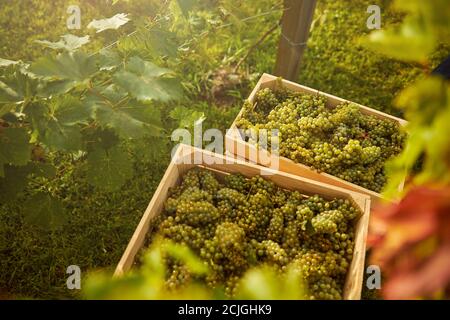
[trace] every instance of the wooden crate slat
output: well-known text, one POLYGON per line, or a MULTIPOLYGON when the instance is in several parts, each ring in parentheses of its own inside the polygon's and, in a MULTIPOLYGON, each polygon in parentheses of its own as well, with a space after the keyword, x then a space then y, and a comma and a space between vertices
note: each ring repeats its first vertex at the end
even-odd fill
MULTIPOLYGON (((162 211, 165 199, 167 198, 169 188, 177 183, 180 175, 178 166, 172 161, 169 165, 155 193, 161 196, 153 197, 149 203, 121 259, 115 271, 114 276, 118 276, 130 269, 134 261, 134 258, 145 241, 145 236, 149 228, 151 220, 162 211)), ((182 148, 179 148, 174 155, 174 159, 177 159, 182 151, 182 148)))

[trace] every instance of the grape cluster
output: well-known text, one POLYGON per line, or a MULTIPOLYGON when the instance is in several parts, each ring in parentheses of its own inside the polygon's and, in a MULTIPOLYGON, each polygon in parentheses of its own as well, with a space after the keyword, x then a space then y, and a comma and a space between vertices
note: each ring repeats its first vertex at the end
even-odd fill
MULTIPOLYGON (((326 200, 317 195, 308 196, 296 191, 286 190, 259 176, 248 178, 238 174, 228 175, 220 182, 210 170, 196 168, 188 171, 183 177, 180 186, 169 189, 169 196, 165 202, 164 212, 154 220, 157 235, 188 246, 208 265, 209 273, 201 280, 212 288, 224 288, 227 296, 232 297, 236 295, 240 278, 251 266, 267 265, 282 273, 292 264, 300 270, 305 282, 308 286, 310 299, 335 299, 342 298, 343 283, 353 255, 354 239, 353 222, 360 216, 360 211, 348 200, 340 199, 326 200)), ((181 262, 172 259, 168 265, 166 283, 169 289, 177 289, 191 279, 189 272, 181 262)))
POLYGON ((342 281, 338 281, 334 278, 326 276, 322 277, 318 278, 317 277, 315 281, 311 281, 309 285, 310 295, 310 299, 315 300, 337 300, 342 299, 341 288, 343 284, 342 281))
POLYGON ((180 288, 188 284, 192 277, 188 269, 185 265, 175 264, 174 263, 171 267, 171 271, 165 284, 168 290, 175 290, 180 288))
POLYGON ((260 244, 258 252, 258 256, 263 259, 267 259, 268 262, 273 264, 280 265, 286 265, 289 261, 286 251, 276 242, 271 240, 263 240, 260 244))
POLYGON ((283 235, 284 225, 284 217, 283 213, 280 208, 276 208, 275 210, 274 208, 267 232, 267 238, 270 240, 277 241, 275 242, 280 242, 283 235))
POLYGON ((258 144, 258 132, 262 129, 270 130, 275 129, 279 131, 279 154, 296 162, 305 164, 318 171, 322 171, 377 192, 381 191, 386 182, 384 164, 388 159, 401 152, 406 135, 401 131, 398 123, 362 113, 356 104, 347 102, 340 104, 333 108, 327 107, 327 99, 323 96, 290 91, 279 86, 275 89, 266 88, 257 92, 254 106, 247 101, 244 105, 242 116, 237 121, 237 125, 247 142, 258 144))
POLYGON ((324 211, 312 218, 311 222, 313 227, 316 232, 325 233, 332 233, 337 232, 338 228, 338 223, 343 220, 343 214, 338 210, 331 210, 327 211, 324 211))

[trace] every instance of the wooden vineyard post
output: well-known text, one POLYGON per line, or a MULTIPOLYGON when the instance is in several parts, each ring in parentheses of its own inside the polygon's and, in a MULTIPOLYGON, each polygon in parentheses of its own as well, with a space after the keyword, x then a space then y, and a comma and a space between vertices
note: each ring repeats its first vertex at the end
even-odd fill
POLYGON ((296 81, 299 73, 301 61, 309 34, 310 27, 311 25, 316 4, 316 0, 285 0, 284 2, 285 10, 282 19, 282 27, 277 56, 275 71, 275 75, 280 76, 288 80, 296 81))

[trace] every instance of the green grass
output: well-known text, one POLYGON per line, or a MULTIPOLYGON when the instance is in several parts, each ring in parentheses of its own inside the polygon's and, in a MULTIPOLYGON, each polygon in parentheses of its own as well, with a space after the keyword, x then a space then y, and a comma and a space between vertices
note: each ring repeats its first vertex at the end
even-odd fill
POLYGON ((166 163, 162 159, 156 163, 150 163, 136 169, 136 177, 124 186, 120 192, 107 194, 92 189, 79 175, 68 173, 58 179, 58 192, 68 209, 68 222, 61 230, 54 232, 44 231, 23 222, 20 205, 0 209, 0 244, 1 267, 0 287, 13 294, 25 295, 30 297, 49 298, 67 298, 75 296, 78 292, 66 289, 66 268, 70 265, 78 265, 84 273, 90 269, 103 267, 114 268, 125 248, 166 167, 166 163))

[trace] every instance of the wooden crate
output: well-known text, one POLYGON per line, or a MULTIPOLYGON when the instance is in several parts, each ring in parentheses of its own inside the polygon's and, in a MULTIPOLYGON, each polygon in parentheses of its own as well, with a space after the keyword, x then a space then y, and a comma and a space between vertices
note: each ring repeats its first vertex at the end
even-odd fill
POLYGON ((356 222, 355 237, 355 247, 344 288, 344 299, 360 299, 364 270, 364 265, 366 249, 366 241, 370 211, 370 197, 344 189, 314 181, 286 173, 279 172, 254 164, 191 147, 182 145, 177 150, 144 214, 115 270, 115 276, 119 276, 129 271, 134 264, 136 255, 143 245, 152 219, 163 211, 164 202, 167 198, 169 188, 179 184, 182 176, 186 171, 196 166, 200 166, 206 169, 213 170, 219 178, 231 173, 241 173, 248 178, 265 172, 265 178, 286 189, 298 190, 307 195, 317 194, 327 199, 340 198, 348 199, 364 213, 356 222), (201 164, 191 164, 194 157, 201 160, 201 164))
MULTIPOLYGON (((285 157, 277 156, 271 154, 267 151, 244 141, 236 125, 236 121, 242 116, 243 108, 226 134, 225 141, 226 148, 228 152, 237 155, 239 150, 239 158, 243 158, 265 166, 269 166, 278 160, 278 170, 332 185, 368 195, 371 197, 373 203, 377 202, 382 198, 380 194, 350 182, 344 180, 324 172, 320 173, 308 166, 300 163, 297 163, 285 157)), ((282 80, 284 87, 294 91, 317 95, 318 94, 327 97, 327 106, 334 107, 341 103, 350 101, 300 85, 290 81, 282 80)), ((260 90, 266 88, 272 88, 276 85, 277 77, 267 74, 263 74, 247 100, 254 103, 256 93, 260 90)), ((361 105, 357 104, 363 114, 370 115, 380 118, 398 122, 402 126, 406 125, 407 121, 361 105)), ((399 190, 403 190, 403 183, 399 186, 399 190)))

